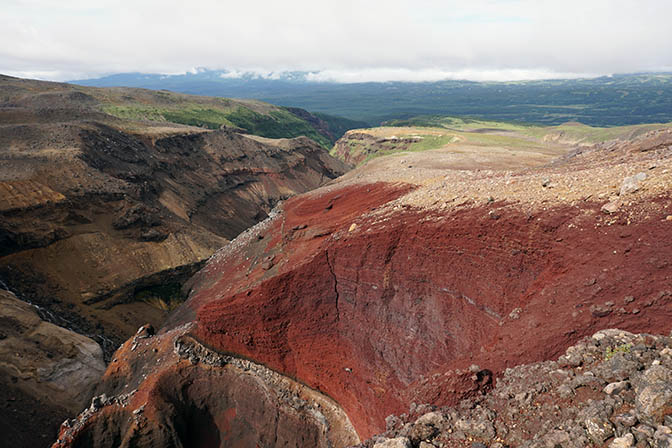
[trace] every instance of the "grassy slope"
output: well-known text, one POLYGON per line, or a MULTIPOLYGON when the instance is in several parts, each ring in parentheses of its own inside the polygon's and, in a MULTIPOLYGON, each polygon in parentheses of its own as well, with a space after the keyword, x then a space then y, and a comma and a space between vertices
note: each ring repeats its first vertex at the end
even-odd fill
POLYGON ((645 133, 649 131, 658 129, 672 127, 672 123, 660 123, 611 127, 593 127, 577 123, 568 123, 562 125, 551 127, 534 127, 528 128, 527 133, 538 138, 558 136, 564 140, 584 144, 593 144, 616 139, 629 139, 645 133))
MULTIPOLYGON (((148 122, 196 126, 208 129, 227 128, 246 131, 255 135, 271 138, 292 138, 304 135, 329 150, 333 143, 332 139, 342 136, 331 129, 328 121, 320 119, 305 111, 296 114, 286 108, 254 100, 243 100, 189 95, 166 91, 119 87, 99 88, 22 79, 0 75, 0 103, 19 104, 37 109, 48 109, 56 107, 78 110, 80 114, 89 111, 98 111, 124 120, 124 126, 139 130, 148 122), (320 125, 313 125, 310 120, 320 125)), ((354 128, 357 123, 333 117, 327 118, 339 128, 354 128)), ((98 118, 104 120, 103 115, 98 118)))
POLYGON ((135 120, 162 121, 214 129, 225 128, 240 129, 256 135, 271 138, 290 138, 305 136, 314 140, 327 149, 331 147, 332 143, 327 136, 321 134, 306 121, 296 116, 284 108, 253 101, 241 101, 218 98, 197 97, 161 91, 154 92, 155 98, 151 98, 151 94, 146 94, 139 98, 130 95, 114 96, 107 96, 102 107, 103 111, 111 115, 121 118, 135 120))
MULTIPOLYGON (((440 116, 423 116, 385 122, 386 127, 363 129, 355 131, 373 136, 374 140, 347 139, 347 135, 341 142, 351 154, 366 153, 366 158, 362 164, 376 157, 406 152, 433 150, 450 146, 457 150, 462 145, 530 150, 539 149, 557 142, 567 144, 592 144, 615 139, 629 139, 656 129, 672 127, 672 123, 636 125, 604 128, 587 126, 579 123, 568 123, 557 126, 543 126, 526 124, 440 116), (409 144, 409 139, 414 137, 420 139, 409 144)), ((332 155, 343 158, 336 146, 332 151, 332 155)))
MULTIPOLYGON (((422 138, 418 141, 415 141, 407 145, 404 144, 404 149, 400 150, 400 146, 403 142, 390 140, 378 143, 375 149, 372 148, 367 145, 357 141, 352 141, 348 142, 350 152, 356 152, 373 149, 367 156, 365 160, 360 165, 365 163, 374 158, 399 153, 400 151, 407 152, 415 152, 436 149, 455 142, 459 139, 453 134, 439 134, 439 135, 424 133, 422 128, 412 128, 417 130, 416 136, 422 138)), ((340 156, 334 147, 330 152, 332 156, 339 158, 340 156)), ((368 130, 361 130, 365 132, 368 130)))
POLYGON ((525 123, 493 121, 465 118, 439 116, 420 116, 402 120, 394 120, 384 123, 385 126, 416 126, 440 128, 461 131, 475 131, 479 130, 506 131, 518 133, 532 137, 541 139, 555 136, 560 137, 564 140, 579 143, 592 144, 615 139, 628 139, 652 130, 668 127, 672 127, 672 123, 657 123, 608 127, 596 127, 574 122, 553 126, 543 126, 525 123))
POLYGON ((383 123, 384 126, 407 126, 441 128, 464 131, 471 131, 479 129, 494 129, 507 131, 521 131, 531 127, 535 127, 535 125, 520 123, 497 121, 492 121, 476 119, 444 116, 419 116, 401 120, 393 120, 383 123))

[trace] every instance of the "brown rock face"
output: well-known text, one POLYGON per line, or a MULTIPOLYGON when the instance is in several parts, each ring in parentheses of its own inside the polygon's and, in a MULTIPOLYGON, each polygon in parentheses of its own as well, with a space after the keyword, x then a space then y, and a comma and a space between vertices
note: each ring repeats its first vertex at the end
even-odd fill
POLYGON ((183 336, 180 331, 169 331, 152 338, 135 337, 119 350, 104 379, 104 383, 113 396, 102 395, 93 399, 92 405, 75 420, 67 421, 62 427, 56 446, 83 446, 111 447, 154 446, 160 447, 193 446, 217 447, 222 446, 297 446, 326 447, 353 445, 359 440, 346 415, 334 401, 300 383, 253 362, 230 356, 223 356, 203 346, 192 338, 183 336), (171 368, 148 371, 144 363, 137 363, 138 357, 171 368))
MULTIPOLYGON (((217 253, 190 282, 190 298, 170 319, 162 335, 148 343, 165 362, 126 353, 124 363, 111 365, 101 390, 119 396, 119 384, 138 385, 138 397, 154 389, 155 378, 175 369, 169 354, 176 351, 167 340, 192 339, 217 354, 214 359, 246 358, 329 396, 340 405, 362 439, 385 429, 385 415, 403 412, 410 403, 450 404, 468 396, 487 392, 504 369, 518 364, 554 358, 585 335, 613 326, 633 332, 668 333, 672 327, 672 295, 669 289, 672 263, 672 229, 668 220, 672 174, 656 167, 643 185, 614 216, 601 213, 602 198, 620 189, 620 180, 648 166, 668 166, 672 152, 661 145, 648 152, 633 151, 629 143, 607 152, 598 147, 569 155, 549 166, 512 172, 493 166, 478 172, 431 171, 423 178, 418 170, 415 184, 368 181, 354 176, 356 183, 341 182, 288 200, 264 222, 247 231, 217 253), (132 370, 143 368, 153 372, 145 380, 132 370), (611 308, 611 313, 591 313, 591 307, 611 308)), ((61 428, 65 446, 76 446, 82 436, 116 424, 104 414, 124 407, 114 403, 108 411, 80 418, 72 431, 61 428)), ((140 438, 150 445, 162 432, 140 438)), ((161 402, 161 394, 148 397, 148 403, 161 402)), ((390 170, 372 178, 394 177, 390 170)))
POLYGON ((0 106, 0 113, 9 119, 0 126, 0 278, 23 297, 48 308, 85 333, 102 333, 114 342, 104 347, 108 353, 146 321, 158 326, 181 299, 180 287, 219 246, 263 218, 277 201, 318 186, 343 172, 345 166, 328 155, 322 148, 306 138, 269 140, 225 130, 212 132, 184 126, 123 121, 98 112, 98 101, 68 85, 3 79, 0 88, 12 100, 0 106))
POLYGON ((412 145, 421 141, 423 137, 412 135, 406 135, 386 137, 378 136, 359 130, 352 130, 347 132, 341 139, 337 140, 331 152, 337 158, 352 166, 359 166, 366 162, 373 157, 393 152, 408 151, 412 145))
MULTIPOLYGON (((0 183, 0 279, 22 299, 44 307, 52 322, 86 335, 100 343, 108 359, 121 342, 147 321, 158 328, 171 310, 177 307, 187 295, 180 290, 184 281, 195 273, 216 250, 243 230, 265 218, 274 204, 295 194, 313 189, 342 174, 347 167, 311 140, 304 137, 272 140, 238 133, 231 130, 208 131, 190 126, 122 120, 102 113, 100 97, 119 94, 114 90, 89 89, 92 96, 73 86, 0 77, 0 183)), ((61 407, 73 414, 81 409, 81 402, 62 401, 56 413, 62 417, 61 407)), ((51 414, 43 420, 47 426, 54 424, 51 414)), ((75 375, 69 387, 80 387, 75 375)))

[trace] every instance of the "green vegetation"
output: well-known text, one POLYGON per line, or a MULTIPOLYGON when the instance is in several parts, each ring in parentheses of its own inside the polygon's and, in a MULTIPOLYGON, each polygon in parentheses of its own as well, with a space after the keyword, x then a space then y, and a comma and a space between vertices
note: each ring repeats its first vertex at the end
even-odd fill
POLYGON ((236 126, 256 135, 271 138, 292 138, 300 136, 305 136, 312 139, 328 150, 332 145, 328 138, 323 135, 318 133, 308 122, 300 118, 283 108, 279 108, 271 111, 266 115, 261 114, 247 108, 239 107, 237 110, 226 115, 226 118, 236 126))
POLYGON ((446 134, 448 135, 421 135, 422 138, 419 141, 412 143, 408 149, 408 151, 423 151, 440 148, 448 144, 453 143, 459 139, 454 135, 446 134))
POLYGON ((468 118, 433 115, 413 117, 385 122, 385 126, 378 128, 361 129, 360 133, 370 137, 362 139, 358 138, 346 141, 346 147, 340 146, 332 151, 332 155, 346 160, 355 161, 360 165, 376 157, 412 151, 424 151, 436 149, 450 145, 451 151, 462 152, 462 147, 468 146, 472 152, 476 146, 503 149, 513 151, 552 153, 559 145, 592 144, 615 139, 631 139, 647 132, 658 129, 672 128, 672 123, 664 124, 649 124, 602 128, 589 126, 578 123, 567 123, 557 126, 543 126, 511 122, 500 122, 468 118))
POLYGON ((166 105, 147 105, 135 103, 128 103, 123 105, 109 104, 103 105, 103 111, 117 117, 131 120, 162 121, 206 128, 210 129, 229 128, 244 130, 252 134, 270 138, 290 138, 305 136, 312 139, 326 149, 331 148, 332 143, 327 136, 321 134, 305 120, 280 107, 271 107, 267 113, 260 113, 251 108, 242 106, 232 107, 228 104, 219 108, 215 105, 209 106, 192 103, 182 103, 166 105))
POLYGON ((366 122, 351 120, 346 118, 320 113, 314 113, 312 114, 327 123, 330 131, 336 140, 345 134, 348 130, 369 127, 369 126, 366 122))
MULTIPOLYGON (((411 143, 404 149, 400 152, 417 152, 430 150, 440 148, 457 140, 457 137, 453 135, 426 135, 418 134, 420 139, 411 143)), ((380 149, 377 150, 368 154, 366 160, 362 163, 365 163, 374 158, 399 153, 399 143, 394 141, 390 141, 382 144, 380 149)))
POLYGON ((211 109, 205 109, 195 108, 193 109, 188 109, 169 111, 162 112, 162 114, 166 121, 182 124, 207 128, 212 129, 218 129, 222 127, 236 127, 227 119, 227 115, 219 111, 211 109))
MULTIPOLYGON (((367 154, 365 159, 359 165, 363 164, 374 158, 395 154, 402 152, 417 152, 437 149, 455 142, 460 139, 453 133, 436 133, 437 129, 425 128, 423 133, 423 128, 415 128, 416 132, 410 135, 406 135, 395 137, 390 136, 371 140, 347 140, 348 152, 354 155, 363 153, 367 154)), ((339 159, 342 156, 337 152, 337 148, 333 148, 331 154, 339 159)), ((367 133, 366 128, 362 132, 367 133)))
POLYGON ((630 139, 638 136, 650 131, 658 129, 672 127, 672 123, 662 123, 635 125, 612 127, 593 127, 577 123, 568 123, 557 126, 551 127, 529 127, 524 133, 538 138, 546 136, 561 136, 566 141, 572 141, 589 144, 593 144, 615 139, 630 139))
POLYGON ((494 82, 446 81, 414 83, 391 82, 387 83, 334 84, 306 83, 299 94, 293 91, 269 90, 267 94, 258 90, 255 97, 267 101, 302 107, 312 111, 334 114, 375 124, 391 120, 424 115, 450 115, 489 121, 516 123, 531 123, 548 126, 576 121, 593 126, 615 126, 672 121, 672 74, 643 74, 639 75, 621 75, 591 79, 533 81, 501 83, 494 82))
POLYGON ((568 142, 591 144, 617 139, 630 139, 650 131, 663 128, 672 127, 672 123, 658 123, 608 127, 595 127, 575 122, 566 123, 555 126, 542 126, 528 123, 502 122, 459 117, 454 117, 434 115, 413 117, 402 120, 393 120, 382 123, 384 126, 432 127, 465 132, 483 132, 482 138, 470 133, 470 141, 486 143, 498 141, 505 144, 505 134, 510 132, 512 136, 528 136, 538 140, 547 137, 556 137, 568 142), (491 135, 499 131, 503 134, 491 135))
POLYGON ((112 105, 103 105, 103 111, 111 115, 124 119, 145 121, 163 121, 195 126, 204 127, 211 129, 217 129, 221 127, 235 127, 235 125, 227 119, 227 113, 223 110, 219 110, 211 108, 205 108, 195 104, 186 104, 182 107, 178 108, 173 106, 168 107, 150 106, 139 104, 112 105))
POLYGON ((468 117, 489 121, 534 123, 547 126, 571 122, 579 122, 593 126, 615 126, 672 121, 672 73, 618 75, 589 79, 526 81, 520 82, 477 82, 453 80, 411 83, 399 82, 341 84, 312 82, 295 78, 291 81, 260 79, 239 80, 222 78, 206 72, 198 75, 165 76, 141 74, 115 75, 106 79, 82 81, 81 84, 102 86, 121 85, 180 91, 223 97, 229 96, 254 98, 272 103, 303 108, 315 112, 329 114, 367 122, 371 126, 385 121, 424 115, 446 115, 468 117))
POLYGON ((468 118, 434 115, 420 116, 403 119, 391 120, 382 123, 382 126, 400 126, 421 127, 442 128, 459 131, 472 131, 482 129, 508 131, 522 131, 535 126, 529 124, 508 122, 492 121, 468 118))
POLYGON ((628 353, 630 352, 632 348, 632 344, 628 343, 627 344, 623 344, 615 347, 608 347, 605 354, 605 360, 608 360, 612 358, 615 354, 620 353, 628 353))

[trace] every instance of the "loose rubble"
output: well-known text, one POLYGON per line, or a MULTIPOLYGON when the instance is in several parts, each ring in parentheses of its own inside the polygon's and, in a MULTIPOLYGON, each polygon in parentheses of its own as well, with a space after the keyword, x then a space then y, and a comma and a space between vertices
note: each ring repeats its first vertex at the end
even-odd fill
POLYGON ((658 336, 647 334, 635 334, 615 329, 601 330, 571 347, 557 360, 524 365, 506 370, 491 393, 481 398, 465 400, 455 407, 412 406, 408 414, 387 417, 387 432, 356 446, 361 448, 432 447, 475 447, 568 448, 594 446, 614 448, 647 447, 672 447, 672 336, 658 336))

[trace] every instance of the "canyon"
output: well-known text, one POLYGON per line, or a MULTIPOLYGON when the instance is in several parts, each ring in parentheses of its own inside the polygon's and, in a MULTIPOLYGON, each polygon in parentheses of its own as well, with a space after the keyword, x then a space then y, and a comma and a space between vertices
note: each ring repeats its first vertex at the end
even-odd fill
MULTIPOLYGON (((51 438, 65 416, 76 414, 90 398, 92 382, 61 371, 57 395, 51 396, 42 389, 52 382, 42 372, 57 359, 68 360, 56 342, 46 344, 29 329, 42 319, 63 329, 62 335, 46 338, 64 340, 81 335, 82 341, 67 343, 74 359, 78 350, 89 353, 88 343, 102 347, 95 384, 118 346, 146 322, 159 327, 169 313, 186 298, 181 286, 214 252, 246 228, 265 218, 275 204, 297 193, 312 189, 344 173, 348 166, 328 155, 324 148, 306 137, 272 139, 246 133, 240 128, 224 127, 214 130, 171 122, 120 118, 104 112, 113 97, 132 105, 167 101, 160 93, 128 89, 85 89, 69 85, 1 77, 0 82, 0 275, 2 291, 36 308, 21 319, 3 308, 0 330, 17 338, 0 338, 4 366, 0 380, 8 398, 26 397, 7 401, 2 425, 23 432, 24 446, 46 445, 43 434, 51 438), (19 424, 22 419, 37 412, 44 416, 38 430, 19 424), (40 352, 34 355, 13 356, 14 350, 24 353, 26 343, 40 352)), ((173 101, 198 101, 192 97, 173 101)))
MULTIPOLYGON (((584 338, 608 327, 634 333, 668 334, 672 329, 670 168, 672 131, 662 128, 607 142, 577 145, 541 139, 477 130, 430 150, 402 152, 376 158, 320 188, 282 201, 264 219, 218 250, 185 285, 189 297, 155 334, 145 326, 117 351, 101 381, 91 406, 76 418, 63 423, 56 446, 350 446, 360 442, 372 447, 371 437, 388 429, 385 418, 417 406, 446 407, 488 396, 508 370, 518 365, 556 359, 584 338)), ((386 446, 423 446, 424 440, 413 438, 386 446)), ((466 438, 432 446, 469 446, 466 438)), ((502 444, 518 446, 501 431, 502 444)), ((484 435, 476 443, 492 444, 484 435)))

